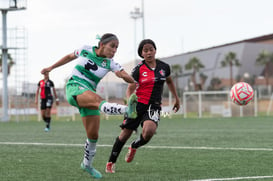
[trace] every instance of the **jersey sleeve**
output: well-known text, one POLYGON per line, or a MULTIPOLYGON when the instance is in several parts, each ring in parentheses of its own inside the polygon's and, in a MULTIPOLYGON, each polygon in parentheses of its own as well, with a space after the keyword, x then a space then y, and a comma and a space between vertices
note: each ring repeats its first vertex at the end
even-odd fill
POLYGON ((110 67, 112 72, 121 71, 124 69, 121 65, 113 60, 111 60, 111 62, 110 67))
POLYGON ((136 82, 139 82, 139 66, 136 66, 132 71, 131 76, 132 74, 132 76, 136 82))
POLYGON ((82 51, 82 50, 86 50, 91 51, 89 50, 93 48, 92 47, 87 45, 85 45, 75 50, 74 51, 74 55, 77 57, 79 57, 82 51))
POLYGON ((166 64, 166 77, 169 77, 171 73, 170 67, 169 64, 166 64))
POLYGON ((80 55, 80 53, 82 49, 78 49, 74 50, 74 55, 77 57, 81 56, 80 55))
POLYGON ((54 87, 54 82, 50 80, 51 87, 54 87))

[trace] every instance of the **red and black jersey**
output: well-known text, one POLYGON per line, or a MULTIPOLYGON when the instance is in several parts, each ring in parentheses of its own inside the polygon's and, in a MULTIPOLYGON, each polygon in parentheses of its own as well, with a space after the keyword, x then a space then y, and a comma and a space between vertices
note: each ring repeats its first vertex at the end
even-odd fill
POLYGON ((38 88, 39 86, 41 90, 40 93, 40 98, 43 99, 50 97, 53 97, 51 89, 52 87, 53 89, 54 85, 53 81, 49 80, 45 81, 46 80, 42 80, 38 82, 38 88))
POLYGON ((134 78, 138 85, 137 84, 136 94, 138 98, 138 102, 140 102, 146 104, 161 104, 163 88, 165 82, 167 77, 170 76, 170 67, 168 64, 163 62, 159 60, 156 60, 156 67, 154 70, 149 67, 145 62, 144 60, 138 64, 133 70, 132 73, 132 77, 134 78))

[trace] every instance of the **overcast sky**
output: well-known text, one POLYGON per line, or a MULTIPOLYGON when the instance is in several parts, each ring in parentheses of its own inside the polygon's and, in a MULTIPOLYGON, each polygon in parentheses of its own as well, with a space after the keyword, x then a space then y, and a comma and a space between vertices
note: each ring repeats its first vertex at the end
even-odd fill
MULTIPOLYGON (((39 74, 42 68, 50 65, 58 60, 65 55, 72 52, 84 44, 97 45, 96 34, 101 35, 108 32, 116 34, 120 41, 118 51, 114 59, 122 64, 132 61, 135 57, 135 24, 137 44, 142 40, 142 20, 138 19, 136 22, 130 17, 130 13, 136 7, 141 7, 141 0, 77 0, 72 1, 62 0, 27 0, 27 10, 23 11, 9 12, 7 16, 8 27, 23 26, 27 29, 28 35, 28 59, 27 64, 32 67, 28 69, 29 82, 37 83, 43 76, 39 74)), ((154 40, 157 46, 157 58, 165 57, 241 40, 269 34, 273 33, 273 0, 163 0, 144 0, 145 38, 150 38, 154 40)), ((71 63, 54 70, 50 75, 57 87, 63 86, 65 77, 68 76, 75 62, 71 63)))

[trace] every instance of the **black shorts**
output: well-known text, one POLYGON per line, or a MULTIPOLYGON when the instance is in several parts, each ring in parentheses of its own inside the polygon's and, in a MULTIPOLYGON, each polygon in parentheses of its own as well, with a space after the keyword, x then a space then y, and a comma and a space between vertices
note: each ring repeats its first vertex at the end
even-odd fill
POLYGON ((137 105, 136 109, 137 111, 137 118, 134 119, 128 118, 125 117, 123 123, 119 126, 122 128, 124 128, 132 130, 137 130, 140 124, 143 126, 143 122, 147 120, 150 120, 156 123, 157 126, 159 121, 160 121, 160 117, 161 107, 159 104, 148 104, 148 105, 141 103, 138 102, 137 105))
POLYGON ((47 108, 51 108, 53 104, 53 97, 47 97, 49 98, 41 99, 41 104, 40 109, 43 110, 47 108))

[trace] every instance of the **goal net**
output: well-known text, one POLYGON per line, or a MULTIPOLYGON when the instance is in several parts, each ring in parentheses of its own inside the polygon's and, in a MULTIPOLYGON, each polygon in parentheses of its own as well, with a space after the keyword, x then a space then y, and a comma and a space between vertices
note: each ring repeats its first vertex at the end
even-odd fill
POLYGON ((205 117, 234 117, 253 116, 257 116, 257 108, 256 91, 254 96, 254 100, 247 105, 243 106, 239 106, 231 102, 230 95, 229 91, 195 91, 193 92, 184 92, 183 95, 184 118, 191 117, 196 117, 200 118, 205 117))

